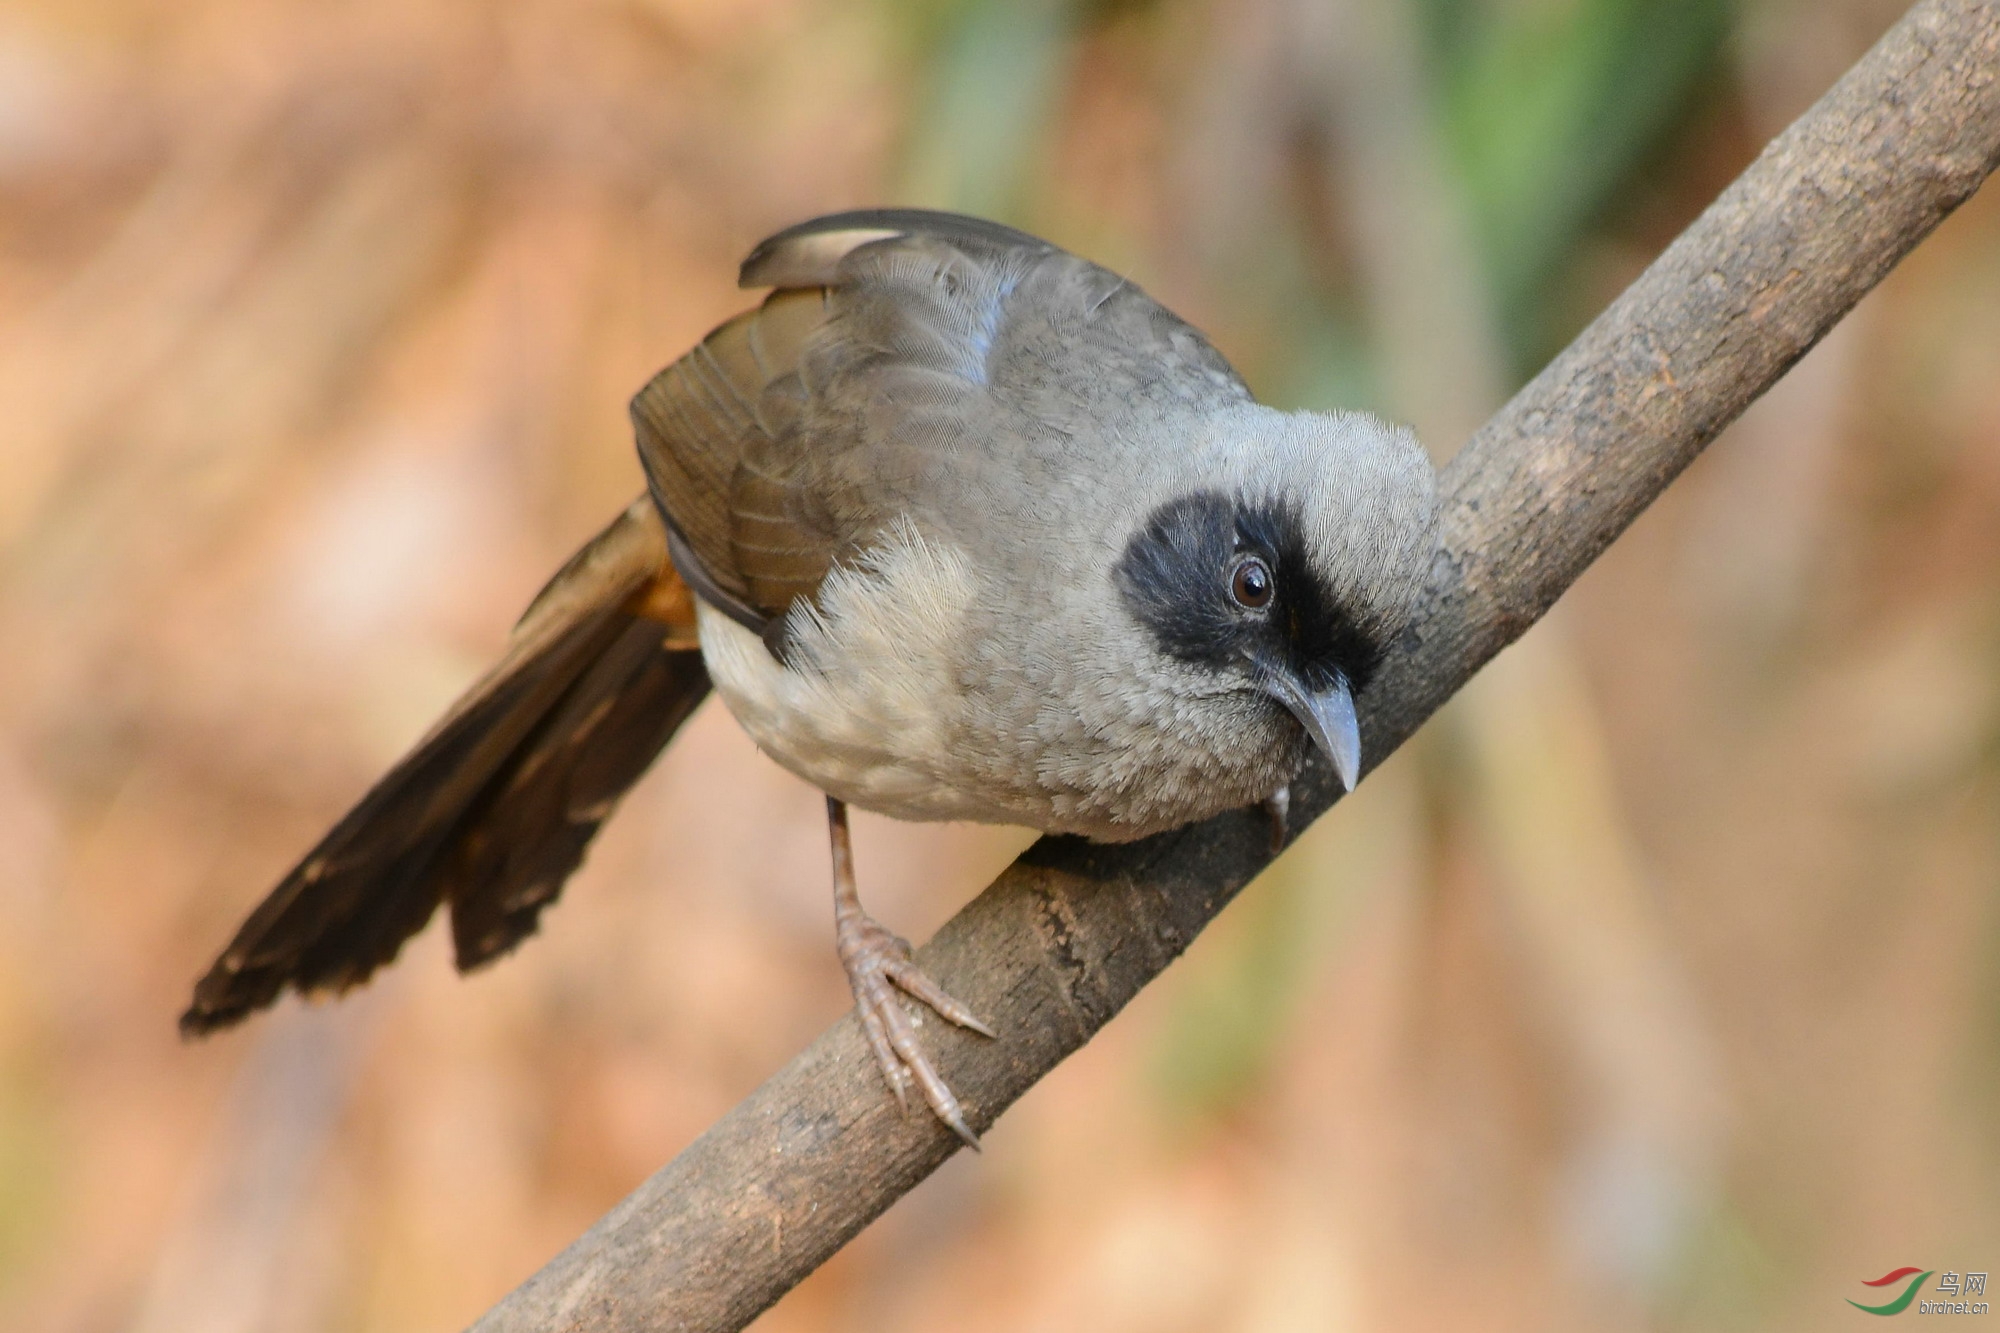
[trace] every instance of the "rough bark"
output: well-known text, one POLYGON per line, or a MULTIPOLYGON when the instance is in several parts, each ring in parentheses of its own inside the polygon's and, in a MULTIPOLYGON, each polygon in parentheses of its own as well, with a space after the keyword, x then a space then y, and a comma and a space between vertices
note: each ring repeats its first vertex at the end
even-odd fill
MULTIPOLYGON (((1991 172, 2000 156, 2000 0, 1925 0, 1759 158, 1612 306, 1474 436, 1445 472, 1443 540, 1420 617, 1362 701, 1364 752, 1377 760, 1401 743, 1487 660, 1526 630, 1728 422, 1787 369, 1991 172)), ((849 1014, 476 1324, 479 1330, 735 1330, 746 1324, 960 1147, 951 1132, 927 1114, 899 1114, 849 1014)), ((1271 858, 1265 821, 1247 811, 1122 848, 1045 838, 952 920, 920 954, 925 968, 1003 1034, 990 1042, 933 1021, 923 1035, 980 1129, 1121 1010, 1271 858)), ((1294 789, 1295 828, 1322 814, 1334 800, 1329 775, 1315 768, 1294 789)))

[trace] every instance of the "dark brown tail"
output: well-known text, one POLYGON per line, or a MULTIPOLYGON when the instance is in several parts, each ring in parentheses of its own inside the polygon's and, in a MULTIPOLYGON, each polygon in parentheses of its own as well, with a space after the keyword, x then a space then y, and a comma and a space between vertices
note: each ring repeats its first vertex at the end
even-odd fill
POLYGON ((205 976, 179 1023, 183 1034, 197 1035, 232 1024, 292 988, 302 992, 341 990, 363 982, 427 922, 441 901, 450 904, 457 965, 466 970, 502 954, 535 929, 540 911, 555 899, 603 820, 706 694, 710 683, 695 643, 692 599, 668 560, 664 531, 649 499, 641 498, 564 566, 524 614, 500 663, 462 697, 442 721, 361 800, 255 909, 205 976))

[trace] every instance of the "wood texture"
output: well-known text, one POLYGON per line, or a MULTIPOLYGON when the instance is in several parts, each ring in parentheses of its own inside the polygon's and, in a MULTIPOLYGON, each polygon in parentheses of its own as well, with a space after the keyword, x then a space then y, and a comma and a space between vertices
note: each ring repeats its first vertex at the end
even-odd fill
MULTIPOLYGON (((1446 471, 1444 539, 1422 613, 1362 702, 1366 754, 1378 758, 1399 744, 1494 654, 1525 631, 1719 430, 1768 387, 1989 174, 2000 155, 2000 0, 1925 0, 1751 166, 1607 311, 1475 436, 1446 471)), ((933 1116, 899 1114, 848 1015, 474 1326, 482 1331, 740 1329, 959 1147, 933 1116)), ((1120 1010, 1269 860, 1265 823, 1245 812, 1122 848, 1045 838, 941 930, 920 955, 927 970, 1003 1033, 991 1043, 931 1022, 924 1037, 980 1129, 1120 1010)), ((1317 768, 1294 789, 1294 824, 1300 828, 1332 804, 1329 776, 1317 768)))

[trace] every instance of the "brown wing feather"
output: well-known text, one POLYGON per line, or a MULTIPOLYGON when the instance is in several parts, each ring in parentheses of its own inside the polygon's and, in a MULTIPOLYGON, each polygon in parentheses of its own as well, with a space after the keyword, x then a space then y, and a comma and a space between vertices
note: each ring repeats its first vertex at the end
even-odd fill
POLYGON ((777 291, 761 307, 722 324, 694 349, 655 376, 633 400, 632 411, 641 459, 660 509, 669 516, 691 580, 711 602, 755 627, 785 606, 800 587, 810 594, 825 569, 824 544, 792 522, 786 493, 761 489, 755 467, 745 469, 745 453, 756 443, 787 436, 807 395, 797 376, 804 349, 825 320, 827 308, 822 291, 777 291), (746 545, 752 558, 740 558, 746 545))
POLYGON ((613 802, 705 694, 709 683, 693 645, 691 604, 666 557, 666 536, 650 501, 642 498, 559 570, 517 625, 505 655, 260 904, 198 985, 180 1026, 191 1035, 228 1025, 274 1000, 287 987, 306 992, 355 986, 388 961, 447 898, 452 904, 463 961, 478 962, 527 933, 613 802))
POLYGON ((832 454, 867 453, 857 470, 872 474, 880 447, 911 443, 878 418, 921 409, 966 386, 942 382, 965 369, 986 318, 1004 294, 1005 270, 1061 252, 1031 236, 978 220, 914 210, 876 210, 822 218, 778 234, 758 246, 742 267, 743 285, 777 287, 761 307, 729 321, 645 386, 631 404, 640 452, 654 495, 671 523, 687 574, 709 601, 756 629, 778 616, 798 597, 812 597, 833 562, 867 540, 889 515, 853 502, 852 488, 824 486, 832 454), (830 382, 851 384, 875 364, 914 372, 901 385, 909 394, 874 394, 878 419, 862 420, 827 407, 848 397, 830 382), (848 262, 857 249, 891 246, 904 263, 861 270, 848 262))
MULTIPOLYGON (((832 566, 875 542, 888 525, 904 518, 944 529, 1018 528, 1017 515, 996 515, 987 499, 1021 494, 1057 469, 1077 431, 1115 441, 1135 402, 1169 399, 1241 400, 1248 390, 1204 338, 1120 277, 1021 232, 972 218, 917 210, 872 210, 825 217, 782 232, 759 245, 743 264, 742 283, 777 287, 760 308, 728 322, 648 384, 632 403, 640 454, 656 499, 673 530, 676 561, 704 599, 760 633, 782 654, 782 616, 796 599, 813 597, 832 566)), ((985 531, 1004 546, 1010 533, 985 531)))

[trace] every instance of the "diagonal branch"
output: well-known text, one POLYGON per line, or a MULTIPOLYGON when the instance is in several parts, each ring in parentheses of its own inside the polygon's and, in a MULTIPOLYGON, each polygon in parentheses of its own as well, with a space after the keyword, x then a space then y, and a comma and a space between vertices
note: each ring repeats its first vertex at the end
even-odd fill
MULTIPOLYGON (((1362 702, 1366 754, 1380 757, 1402 742, 1486 661, 1526 630, 1692 458, 1980 184, 2000 160, 2000 0, 1922 0, 1823 99, 1780 137, 1607 311, 1478 433, 1446 470, 1443 539, 1422 613, 1362 702)), ((898 1114, 851 1015, 844 1018, 475 1325, 480 1331, 740 1329, 959 1148, 957 1138, 931 1116, 898 1114)), ((943 928, 921 954, 927 970, 1004 1034, 991 1042, 932 1023, 925 1039, 981 1129, 1129 1002, 1270 859, 1264 822, 1244 812, 1122 848, 1045 838, 943 928)), ((1334 799, 1327 773, 1315 768, 1293 788, 1296 823, 1319 816, 1334 799)))

